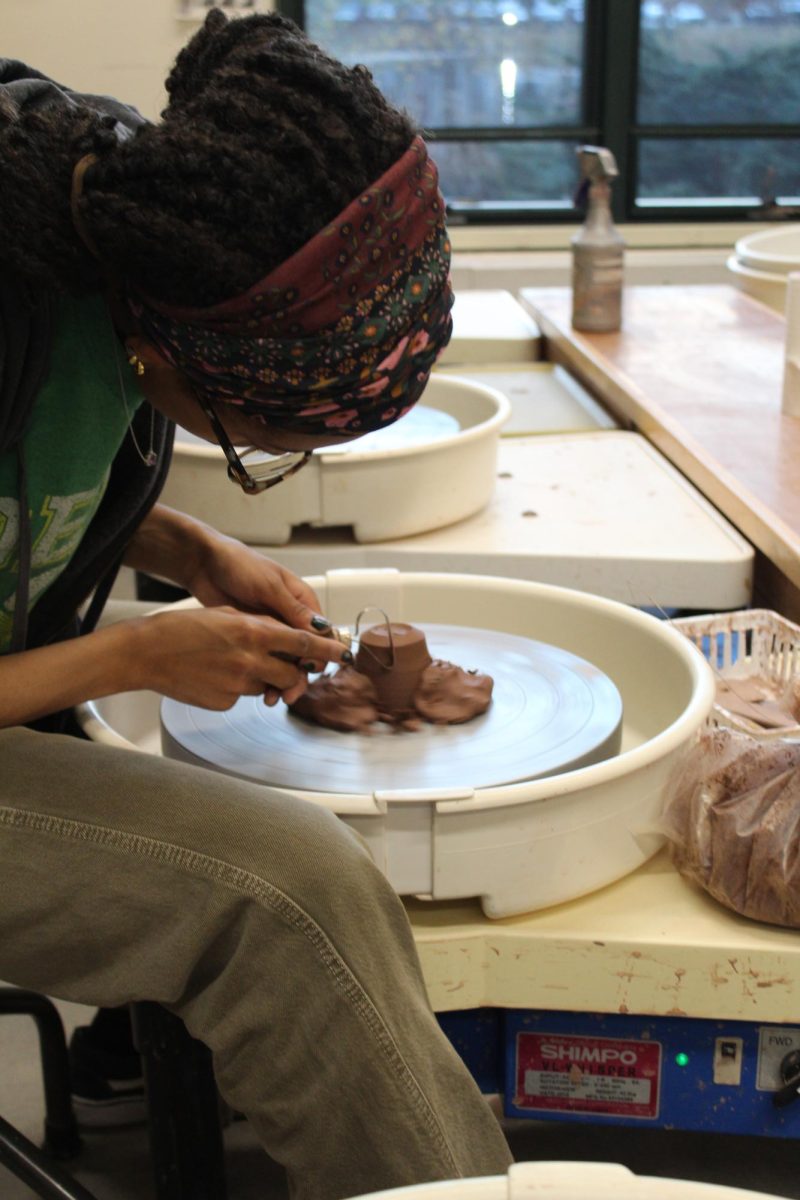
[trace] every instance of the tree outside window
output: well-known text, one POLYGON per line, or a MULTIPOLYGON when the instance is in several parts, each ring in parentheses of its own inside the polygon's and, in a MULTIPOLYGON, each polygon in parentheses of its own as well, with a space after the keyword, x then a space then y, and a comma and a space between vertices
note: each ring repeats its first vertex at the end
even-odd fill
POLYGON ((616 215, 627 220, 671 216, 725 217, 768 206, 775 210, 800 203, 800 0, 304 0, 283 0, 281 7, 303 23, 310 36, 343 61, 367 65, 384 93, 411 112, 434 142, 444 192, 452 213, 464 219, 563 219, 574 212, 571 199, 577 183, 575 147, 587 141, 608 145, 623 168, 616 215))

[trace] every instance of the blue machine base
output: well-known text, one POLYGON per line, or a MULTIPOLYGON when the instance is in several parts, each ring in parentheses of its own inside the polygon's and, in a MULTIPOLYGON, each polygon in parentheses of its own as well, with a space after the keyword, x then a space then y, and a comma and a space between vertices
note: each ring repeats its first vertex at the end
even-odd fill
POLYGON ((785 1107, 775 1107, 774 1098, 781 1085, 780 1066, 785 1054, 800 1048, 800 1013, 796 1027, 764 1023, 518 1010, 484 1009, 438 1014, 439 1023, 484 1092, 501 1094, 506 1116, 544 1121, 593 1122, 640 1128, 654 1128, 800 1138, 800 1098, 785 1107))

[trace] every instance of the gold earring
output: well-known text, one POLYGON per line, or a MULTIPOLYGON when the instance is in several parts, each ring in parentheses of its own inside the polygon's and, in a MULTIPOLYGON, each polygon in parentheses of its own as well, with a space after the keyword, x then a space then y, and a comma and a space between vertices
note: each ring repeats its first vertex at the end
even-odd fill
POLYGON ((145 372, 145 366, 142 360, 135 353, 131 353, 128 358, 129 363, 135 370, 137 376, 141 377, 145 372))

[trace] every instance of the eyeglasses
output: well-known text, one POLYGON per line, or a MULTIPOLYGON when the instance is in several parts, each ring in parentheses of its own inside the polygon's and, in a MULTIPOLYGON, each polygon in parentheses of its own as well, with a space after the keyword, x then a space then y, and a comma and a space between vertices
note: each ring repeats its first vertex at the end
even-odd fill
POLYGON ((227 473, 230 480, 238 485, 248 494, 260 493, 278 484, 296 473, 312 458, 312 451, 291 451, 278 455, 272 455, 255 447, 249 447, 239 454, 231 442, 216 412, 210 403, 200 395, 195 394, 198 403, 208 420, 228 463, 227 473))

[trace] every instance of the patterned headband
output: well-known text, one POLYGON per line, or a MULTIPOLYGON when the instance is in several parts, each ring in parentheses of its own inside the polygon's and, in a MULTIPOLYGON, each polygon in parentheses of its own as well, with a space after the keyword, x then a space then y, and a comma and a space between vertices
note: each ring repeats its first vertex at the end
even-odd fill
POLYGON ((402 157, 309 242, 243 295, 204 309, 168 306, 129 291, 128 303, 143 333, 206 399, 234 404, 246 414, 287 430, 359 435, 382 427, 405 414, 421 395, 434 362, 451 337, 453 296, 449 276, 450 250, 437 171, 422 138, 417 136, 402 157))

